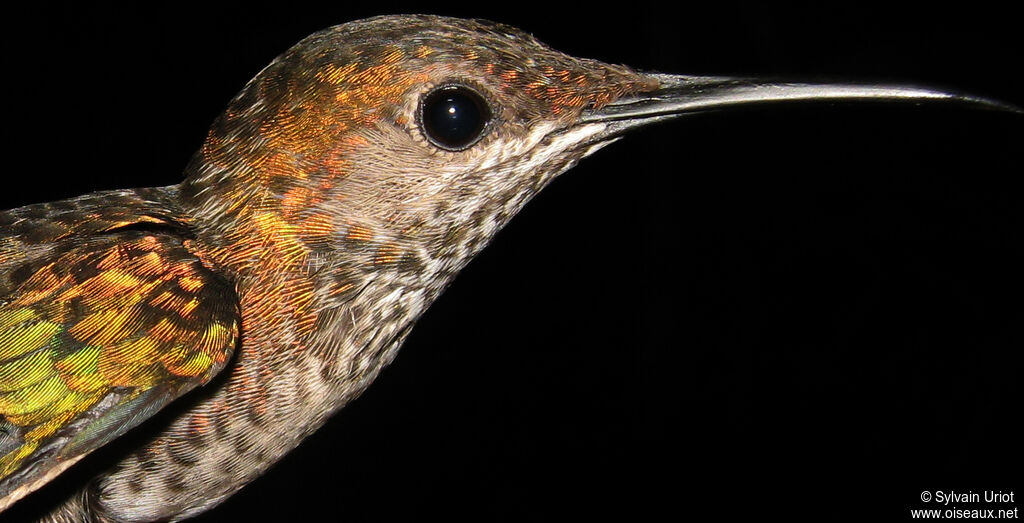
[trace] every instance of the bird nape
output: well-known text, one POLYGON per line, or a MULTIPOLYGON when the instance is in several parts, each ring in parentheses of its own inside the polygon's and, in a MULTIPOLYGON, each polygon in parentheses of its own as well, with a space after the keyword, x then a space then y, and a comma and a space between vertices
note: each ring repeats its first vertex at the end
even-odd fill
POLYGON ((91 452, 115 440, 162 410, 160 424, 69 498, 55 503, 50 520, 147 521, 188 518, 210 509, 259 476, 361 392, 393 358, 415 322, 461 270, 527 202, 560 173, 635 128, 692 113, 782 102, 824 101, 939 102, 1020 113, 1014 106, 975 96, 914 86, 773 81, 745 78, 652 74, 558 53, 518 29, 496 23, 429 16, 386 16, 342 24, 307 37, 268 65, 228 105, 185 170, 185 181, 175 186, 109 191, 9 210, 0 219, 0 511, 42 486, 91 452))

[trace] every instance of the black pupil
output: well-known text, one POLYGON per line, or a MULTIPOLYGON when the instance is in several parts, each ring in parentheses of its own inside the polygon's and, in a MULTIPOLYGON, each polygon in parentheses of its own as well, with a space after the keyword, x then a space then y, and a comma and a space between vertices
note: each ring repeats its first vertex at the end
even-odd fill
POLYGON ((430 140, 440 147, 451 150, 460 150, 472 145, 480 136, 490 116, 486 104, 478 94, 464 87, 451 86, 441 88, 427 95, 423 102, 421 117, 425 133, 430 140))

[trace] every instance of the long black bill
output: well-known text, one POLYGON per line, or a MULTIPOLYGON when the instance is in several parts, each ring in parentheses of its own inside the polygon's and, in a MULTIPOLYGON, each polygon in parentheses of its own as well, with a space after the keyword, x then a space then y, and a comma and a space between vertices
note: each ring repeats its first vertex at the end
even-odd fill
POLYGON ((612 124, 610 131, 615 134, 637 126, 669 118, 700 112, 783 102, 861 101, 878 102, 949 102, 979 108, 1024 114, 1024 109, 1007 103, 967 94, 945 91, 932 88, 897 85, 828 83, 779 82, 745 78, 654 74, 661 86, 653 91, 620 99, 601 108, 584 113, 579 123, 601 122, 612 124))

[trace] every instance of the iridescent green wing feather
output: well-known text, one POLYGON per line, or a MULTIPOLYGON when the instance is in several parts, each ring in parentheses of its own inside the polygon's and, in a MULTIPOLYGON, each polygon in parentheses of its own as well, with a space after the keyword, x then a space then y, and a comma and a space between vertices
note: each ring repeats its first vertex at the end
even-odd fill
POLYGON ((110 232, 70 237, 33 250, 40 242, 19 242, 19 252, 0 248, 0 273, 6 274, 7 295, 0 297, 0 509, 41 485, 81 457, 127 431, 185 392, 210 380, 226 364, 237 342, 239 325, 237 297, 232 286, 202 265, 175 234, 116 229, 122 223, 114 223, 110 232))

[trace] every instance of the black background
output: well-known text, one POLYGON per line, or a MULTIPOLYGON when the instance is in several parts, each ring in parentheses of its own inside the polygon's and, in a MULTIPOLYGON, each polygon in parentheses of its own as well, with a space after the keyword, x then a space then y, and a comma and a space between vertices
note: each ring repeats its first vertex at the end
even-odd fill
MULTIPOLYGON (((907 519, 923 491, 1021 490, 1020 353, 1024 340, 1021 184, 1024 117, 955 107, 875 105, 790 106, 701 115, 640 131, 583 162, 540 195, 460 277, 418 324, 399 357, 374 386, 263 477, 199 520, 435 520, 716 519, 771 515, 791 519, 907 519)), ((3 102, 5 111, 5 208, 103 189, 172 184, 227 100, 273 57, 310 32, 365 16, 406 11, 484 17, 522 27, 561 51, 649 70, 701 74, 756 74, 903 81, 962 89, 1023 105, 1018 17, 978 3, 954 8, 790 5, 520 4, 311 4, 294 2, 164 7, 26 6, 5 15, 3 102)), ((29 518, 73 480, 67 479, 3 514, 4 522, 29 518)))

